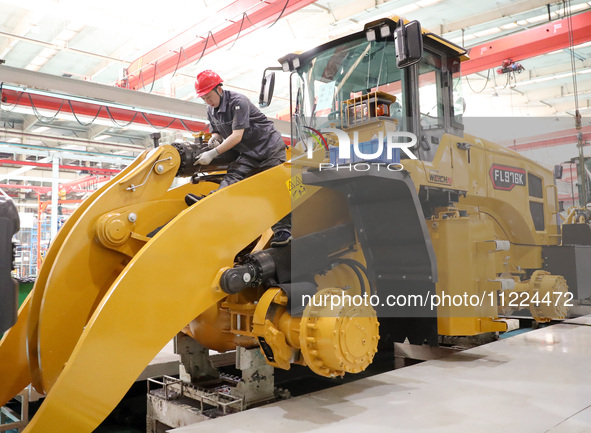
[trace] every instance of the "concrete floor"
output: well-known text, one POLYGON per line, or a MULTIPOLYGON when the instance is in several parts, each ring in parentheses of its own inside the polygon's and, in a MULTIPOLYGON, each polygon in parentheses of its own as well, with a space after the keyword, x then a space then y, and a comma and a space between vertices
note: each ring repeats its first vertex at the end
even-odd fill
POLYGON ((197 433, 219 431, 226 433, 357 432, 419 432, 423 433, 464 432, 576 433, 591 432, 591 376, 589 369, 591 358, 591 315, 519 335, 458 353, 443 359, 430 361, 382 374, 318 392, 171 431, 175 433, 197 433))

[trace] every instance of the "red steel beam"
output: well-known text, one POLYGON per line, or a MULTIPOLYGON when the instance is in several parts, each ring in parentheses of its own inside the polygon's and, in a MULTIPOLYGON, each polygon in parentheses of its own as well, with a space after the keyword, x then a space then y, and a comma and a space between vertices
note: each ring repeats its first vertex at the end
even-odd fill
POLYGON ((51 190, 52 187, 47 187, 31 185, 13 184, 0 184, 0 188, 3 189, 29 189, 32 191, 38 192, 45 193, 51 190))
MULTIPOLYGON (((114 175, 118 174, 122 170, 113 169, 109 169, 94 167, 90 167, 67 165, 59 165, 59 170, 67 170, 86 171, 90 173, 110 175, 114 175)), ((0 165, 8 165, 31 166, 47 168, 51 168, 54 166, 50 163, 43 163, 32 161, 17 161, 13 160, 1 159, 0 161, 0 165)))
MULTIPOLYGON (((144 66, 157 61, 172 53, 179 53, 180 48, 195 41, 196 36, 207 32, 208 28, 203 26, 211 23, 210 16, 204 15, 203 18, 197 18, 196 24, 152 50, 132 62, 126 70, 126 75, 133 75, 138 73, 144 66)), ((237 0, 213 14, 217 19, 224 16, 224 19, 230 19, 242 14, 249 9, 261 3, 260 0, 237 0)))
POLYGON ((68 188, 72 188, 76 186, 82 188, 87 188, 91 186, 95 186, 99 183, 107 181, 111 179, 111 176, 104 176, 100 177, 94 176, 88 176, 61 183, 60 185, 67 190, 68 188))
POLYGON ((284 17, 314 2, 316 0, 268 0, 264 1, 248 0, 238 0, 220 11, 214 16, 227 20, 224 26, 204 37, 208 30, 203 27, 205 20, 132 62, 126 73, 127 77, 115 85, 134 90, 150 85, 155 81, 193 62, 210 53, 231 43, 238 38, 250 33, 258 28, 272 23, 280 17, 284 17), (243 17, 246 12, 247 18, 243 17))
MULTIPOLYGON (((549 22, 540 26, 470 48, 468 52, 470 60, 462 63, 461 70, 463 75, 468 75, 500 66, 503 60, 508 59, 519 61, 561 49, 569 48, 569 28, 567 19, 563 19, 549 22)), ((572 26, 573 42, 574 46, 591 41, 591 11, 572 16, 572 26)))
MULTIPOLYGON (((514 151, 523 151, 567 145, 572 145, 577 143, 577 132, 575 128, 566 130, 556 131, 551 133, 527 137, 505 142, 501 142, 500 144, 514 151)), ((581 129, 583 136, 583 143, 591 141, 591 126, 586 126, 581 129)))
MULTIPOLYGON (((130 123, 138 123, 163 129, 173 129, 193 132, 207 131, 207 124, 195 121, 181 120, 176 118, 149 114, 117 108, 110 107, 108 112, 106 106, 70 100, 71 108, 68 101, 60 98, 43 95, 31 94, 6 89, 2 89, 2 103, 9 105, 21 105, 50 111, 47 113, 39 113, 46 117, 52 118, 56 113, 61 112, 94 118, 97 117, 114 120, 120 126, 124 126, 130 123)), ((107 169, 102 169, 90 167, 69 166, 79 170, 86 170, 92 173, 108 173, 107 169)), ((25 165, 37 165, 31 161, 20 161, 0 160, 1 163, 7 164, 11 163, 25 165)), ((290 145, 289 137, 283 137, 285 144, 290 145)), ((86 118, 79 120, 85 124, 91 121, 86 118)), ((117 147, 126 148, 125 144, 116 144, 117 147)), ((39 164, 40 167, 51 166, 51 164, 39 164)), ((106 142, 104 145, 115 144, 106 142)), ((69 139, 64 136, 64 140, 69 139)))
POLYGON ((182 120, 177 118, 146 113, 114 107, 107 107, 103 105, 64 99, 50 96, 16 91, 2 88, 2 103, 10 105, 20 105, 48 111, 50 112, 38 113, 46 117, 52 118, 56 113, 60 112, 77 116, 86 116, 79 121, 85 125, 91 121, 86 117, 95 118, 110 119, 114 121, 114 126, 122 127, 132 123, 161 128, 198 132, 206 129, 206 124, 196 121, 182 120))
MULTIPOLYGON (((9 184, 0 184, 0 189, 25 189, 42 194, 46 194, 51 191, 52 187, 37 186, 33 185, 9 184)), ((87 190, 71 188, 68 192, 74 192, 85 193, 90 192, 87 190)))

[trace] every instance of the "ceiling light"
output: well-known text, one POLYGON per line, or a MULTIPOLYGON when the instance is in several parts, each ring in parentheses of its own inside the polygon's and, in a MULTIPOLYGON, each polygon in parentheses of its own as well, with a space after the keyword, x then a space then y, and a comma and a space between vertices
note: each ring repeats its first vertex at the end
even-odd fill
MULTIPOLYGON (((568 72, 562 74, 546 76, 523 81, 518 83, 521 86, 543 82, 556 79, 560 79, 567 78, 572 76, 572 72, 568 72)), ((591 69, 582 69, 584 70, 577 71, 577 75, 581 75, 591 73, 591 69)))
POLYGON ((479 38, 482 37, 494 34, 501 32, 501 29, 497 27, 496 27, 478 32, 474 32, 474 35, 479 38))
POLYGON ((6 56, 19 41, 17 40, 19 39, 13 39, 0 55, 0 59, 4 59, 6 56))
POLYGON ((47 63, 48 59, 46 57, 36 56, 30 63, 30 65, 38 66, 42 66, 43 64, 47 63))
POLYGON ((55 39, 61 41, 67 41, 71 40, 74 36, 76 36, 78 32, 66 29, 61 32, 60 33, 55 39))
POLYGON ((554 76, 549 76, 545 77, 541 77, 528 80, 521 82, 517 83, 521 86, 537 83, 551 80, 555 78, 554 76))
POLYGON ((509 30, 518 27, 518 24, 514 22, 512 22, 501 26, 502 29, 505 30, 509 30))
POLYGON ((130 130, 134 130, 148 132, 153 133, 162 131, 155 128, 141 125, 133 123, 131 124, 126 126, 126 128, 130 130))
POLYGON ((574 5, 570 7, 570 10, 573 12, 582 10, 590 7, 591 6, 587 3, 581 3, 583 4, 574 5))
POLYGON ((52 48, 44 48, 39 54, 40 57, 49 57, 54 56, 57 52, 58 51, 52 48))
POLYGON ((42 127, 38 127, 32 130, 32 132, 37 133, 45 132, 46 131, 50 129, 50 127, 46 126, 40 126, 42 127))
POLYGON ((31 23, 29 28, 29 32, 33 34, 38 34, 40 33, 40 29, 37 23, 31 23))
POLYGON ((434 4, 438 3, 442 0, 422 0, 418 2, 417 1, 417 5, 422 8, 427 7, 425 6, 430 6, 434 4))
POLYGON ((526 21, 531 24, 534 23, 540 22, 548 19, 548 14, 543 14, 535 17, 527 18, 527 20, 526 21))
POLYGON ((105 134, 101 134, 103 135, 100 135, 94 138, 95 141, 99 141, 110 137, 110 135, 105 134))
POLYGON ((410 4, 399 8, 396 8, 394 11, 395 14, 401 16, 414 11, 418 9, 420 7, 416 4, 410 4))
POLYGON ((472 34, 467 34, 469 35, 460 36, 455 38, 447 39, 450 41, 457 44, 462 45, 466 43, 466 42, 476 38, 477 37, 472 34))

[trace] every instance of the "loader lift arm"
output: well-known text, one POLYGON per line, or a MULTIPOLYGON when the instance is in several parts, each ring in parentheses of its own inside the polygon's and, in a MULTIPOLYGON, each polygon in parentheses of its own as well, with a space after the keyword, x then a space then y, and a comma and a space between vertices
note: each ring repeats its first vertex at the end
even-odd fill
POLYGON ((219 191, 188 208, 184 203, 186 193, 206 194, 218 186, 207 181, 169 189, 181 162, 178 151, 171 146, 162 146, 144 155, 85 202, 62 229, 51 247, 31 297, 21 310, 18 323, 4 338, 0 347, 0 372, 7 372, 10 386, 2 386, 2 404, 32 381, 37 390, 48 393, 45 401, 25 431, 31 433, 92 432, 117 404, 147 364, 170 339, 198 315, 228 295, 218 287, 219 271, 233 266, 236 254, 267 230, 274 223, 290 211, 291 204, 285 182, 292 176, 289 167, 281 165, 219 191), (152 239, 144 236, 156 227, 166 224, 152 239), (29 356, 27 360, 23 342, 28 334, 29 356), (228 212, 229 204, 240 211, 228 212))

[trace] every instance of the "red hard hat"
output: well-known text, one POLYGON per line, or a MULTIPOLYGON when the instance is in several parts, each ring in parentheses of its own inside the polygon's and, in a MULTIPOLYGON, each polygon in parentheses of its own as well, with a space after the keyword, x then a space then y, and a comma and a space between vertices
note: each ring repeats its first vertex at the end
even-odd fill
POLYGON ((221 78, 216 72, 209 70, 205 70, 197 75, 195 82, 195 89, 197 93, 197 97, 201 97, 208 93, 224 81, 221 78))

